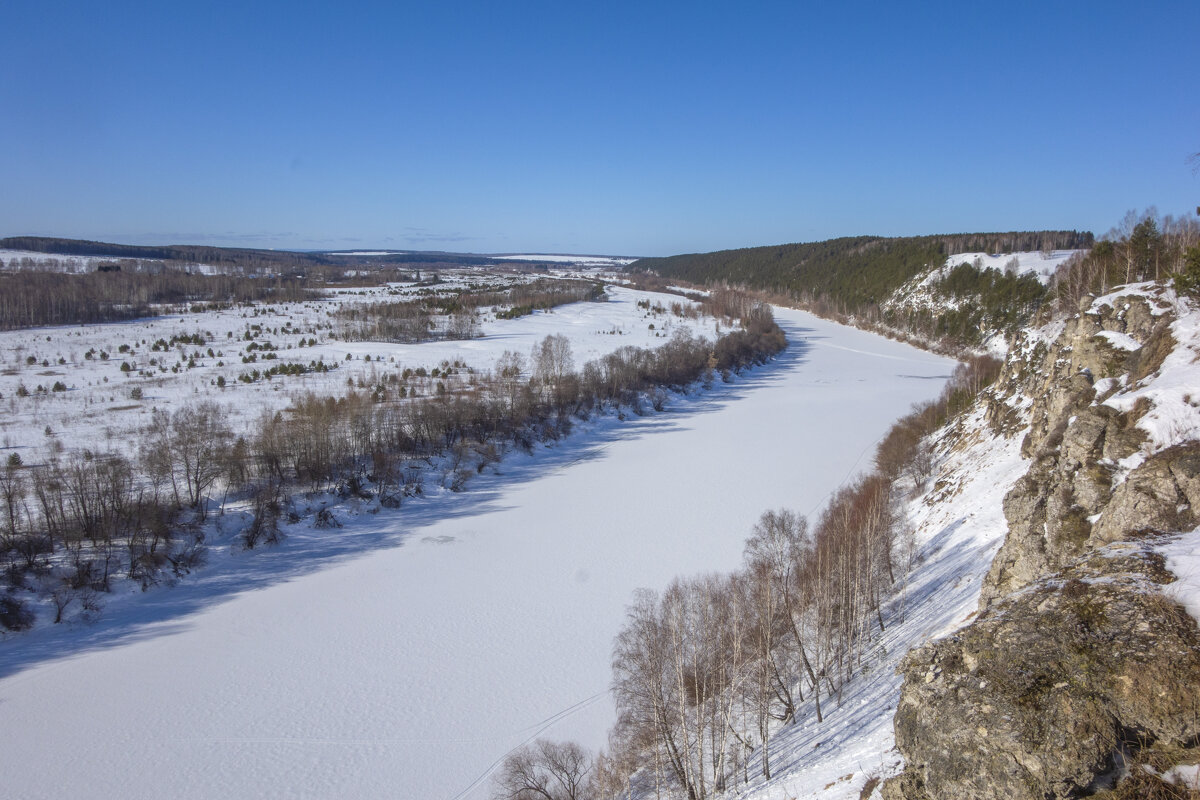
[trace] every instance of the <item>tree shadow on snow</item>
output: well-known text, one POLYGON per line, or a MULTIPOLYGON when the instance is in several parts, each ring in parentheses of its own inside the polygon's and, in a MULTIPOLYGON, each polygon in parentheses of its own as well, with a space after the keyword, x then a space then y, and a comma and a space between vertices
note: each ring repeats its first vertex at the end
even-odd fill
POLYGON ((170 587, 158 586, 144 592, 119 593, 104 598, 108 605, 93 622, 74 621, 56 625, 44 624, 30 632, 0 639, 0 679, 47 661, 182 632, 190 628, 189 616, 241 594, 270 587, 380 549, 397 547, 421 538, 424 529, 439 522, 511 509, 505 498, 517 487, 583 463, 605 459, 613 443, 683 429, 694 416, 716 412, 753 392, 775 385, 806 362, 811 329, 780 319, 790 346, 767 364, 753 368, 726 384, 717 379, 710 389, 670 395, 663 411, 655 413, 647 403, 644 417, 623 408, 624 420, 611 413, 578 425, 574 433, 547 445, 535 445, 532 455, 515 452, 481 474, 473 476, 462 493, 441 490, 436 482, 441 472, 430 471, 429 496, 405 500, 401 509, 369 512, 375 501, 349 501, 328 506, 344 527, 315 529, 312 518, 328 494, 308 501, 303 493, 295 496, 296 508, 310 511, 298 524, 280 524, 285 537, 280 544, 243 551, 234 528, 240 529, 236 513, 220 519, 226 531, 209 537, 209 564, 170 587))

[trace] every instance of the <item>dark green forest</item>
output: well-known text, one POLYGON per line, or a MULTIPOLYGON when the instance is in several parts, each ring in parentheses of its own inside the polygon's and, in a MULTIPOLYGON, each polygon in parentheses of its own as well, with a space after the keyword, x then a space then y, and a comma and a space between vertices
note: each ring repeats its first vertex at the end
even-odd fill
POLYGON ((847 313, 885 300, 905 282, 929 266, 941 263, 949 256, 964 252, 1005 252, 1060 249, 1082 249, 1091 247, 1094 240, 1092 233, 1073 231, 1043 231, 1037 232, 982 233, 893 238, 867 236, 842 238, 822 241, 643 259, 630 266, 632 270, 652 271, 664 277, 685 280, 700 284, 724 282, 792 296, 809 301, 823 299, 847 313))
POLYGON ((941 311, 935 315, 928 310, 889 309, 881 313, 884 323, 892 327, 920 333, 934 339, 967 346, 978 344, 992 332, 1014 330, 1029 320, 1051 293, 1032 273, 1017 275, 967 263, 958 265, 932 284, 931 289, 941 302, 941 311))
POLYGON ((778 298, 795 301, 827 317, 857 316, 860 324, 879 323, 957 346, 978 344, 982 329, 996 330, 1019 324, 1040 306, 1046 291, 1033 277, 1022 278, 964 265, 932 287, 940 296, 958 301, 958 310, 934 318, 927 312, 884 312, 880 306, 908 281, 932 266, 940 266, 949 256, 965 252, 1006 252, 1090 248, 1095 240, 1091 232, 1065 231, 981 233, 892 238, 866 236, 638 260, 630 269, 699 284, 728 284, 761 291, 778 298))

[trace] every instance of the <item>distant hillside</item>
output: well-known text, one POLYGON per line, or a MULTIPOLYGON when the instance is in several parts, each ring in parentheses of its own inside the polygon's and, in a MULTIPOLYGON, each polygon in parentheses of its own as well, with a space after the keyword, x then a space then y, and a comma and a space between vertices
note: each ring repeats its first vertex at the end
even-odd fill
POLYGON ((59 255, 107 257, 117 259, 146 259, 174 261, 221 266, 262 267, 270 266, 286 268, 331 264, 336 263, 323 255, 280 251, 188 245, 142 246, 56 238, 19 236, 0 239, 0 248, 59 255))
POLYGON ((642 259, 631 265, 632 270, 652 271, 662 276, 702 283, 724 281, 809 299, 826 298, 848 311, 887 299, 897 288, 929 266, 940 266, 948 256, 965 252, 991 253, 1059 249, 1083 249, 1091 247, 1094 237, 1090 232, 1064 231, 1034 232, 983 233, 894 238, 863 236, 812 242, 642 259))
POLYGON ((889 239, 879 236, 857 236, 813 242, 639 259, 629 269, 692 283, 730 283, 793 301, 824 317, 851 321, 858 326, 902 336, 924 347, 952 351, 977 348, 993 335, 1027 323, 1049 293, 1038 277, 964 264, 943 276, 948 257, 962 253, 1015 253, 1078 251, 1092 247, 1093 235, 1074 230, 1043 230, 997 233, 912 236, 889 239), (930 295, 927 307, 911 308, 912 295, 917 288, 930 295))
POLYGON ((437 252, 410 252, 363 256, 363 255, 220 247, 197 245, 142 246, 47 237, 18 236, 0 239, 0 249, 35 252, 55 255, 107 257, 117 259, 159 260, 224 267, 263 269, 298 269, 323 266, 355 266, 373 264, 396 265, 462 266, 490 263, 494 260, 482 256, 437 252))

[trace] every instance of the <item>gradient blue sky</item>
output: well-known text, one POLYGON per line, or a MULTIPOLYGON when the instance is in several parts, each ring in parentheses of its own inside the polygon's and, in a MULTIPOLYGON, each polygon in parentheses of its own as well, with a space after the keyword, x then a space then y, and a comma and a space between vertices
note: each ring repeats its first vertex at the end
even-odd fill
POLYGON ((1127 210, 1155 204, 1164 213, 1185 213, 1200 204, 1200 179, 1187 157, 1200 150, 1200 2, 955 3, 690 3, 78 2, 7 0, 0 7, 0 235, 39 234, 138 243, 205 243, 305 249, 404 248, 486 252, 565 252, 654 255, 865 234, 891 235, 1041 228, 1109 229, 1127 210))

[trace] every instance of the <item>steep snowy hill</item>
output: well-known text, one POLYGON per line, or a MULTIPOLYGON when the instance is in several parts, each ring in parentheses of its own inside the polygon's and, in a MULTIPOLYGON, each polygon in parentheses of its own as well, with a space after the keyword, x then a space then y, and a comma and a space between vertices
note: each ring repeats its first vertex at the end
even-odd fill
MULTIPOLYGON (((811 710, 776 734, 772 756, 776 774, 770 782, 757 778, 726 793, 743 800, 880 797, 883 780, 900 773, 906 762, 897 746, 893 717, 901 705, 932 717, 920 737, 945 736, 924 749, 913 741, 911 711, 904 722, 910 759, 932 747, 946 749, 961 762, 953 779, 946 764, 910 764, 905 780, 888 789, 887 798, 1013 796, 1014 789, 988 773, 986 755, 973 762, 972 754, 1006 740, 1002 725, 978 709, 1002 704, 979 678, 977 705, 965 711, 949 699, 961 683, 938 689, 952 672, 959 632, 970 642, 984 599, 1015 620, 1023 596, 1052 597, 1062 586, 1124 587, 1118 567, 1098 572, 1090 553, 1101 553, 1114 566, 1130 555, 1153 564, 1159 552, 1168 575, 1130 581, 1129 597, 1164 597, 1182 604, 1200 620, 1200 529, 1192 506, 1200 500, 1196 444, 1200 435, 1200 313, 1194 304, 1155 284, 1140 284, 1085 302, 1078 316, 1023 333, 1010 354, 1001 377, 970 413, 936 435, 939 468, 924 490, 905 505, 919 547, 911 577, 888 609, 894 624, 875 640, 867 670, 845 689, 839 706, 818 724, 811 710), (1047 497, 1025 545, 1023 505, 1030 490, 1047 497), (1085 514, 1083 542, 1062 538, 1070 520, 1085 514), (950 737, 975 724, 989 726, 979 743, 950 737), (1053 499, 1063 480, 1077 488, 1066 506, 1053 499), (1159 532, 1147 544, 1125 538, 1159 532), (1090 496, 1085 482, 1106 475, 1090 496), (978 776, 978 787, 969 787, 963 774, 978 776)), ((1198 752, 1173 751, 1173 774, 1195 786, 1198 752)), ((1052 781, 1053 758, 1039 751, 1021 757, 1047 766, 1031 781, 1052 781)), ((1200 684, 1177 675, 1171 678, 1176 689, 1197 696, 1200 684)), ((1200 657, 1193 621, 1191 653, 1180 666, 1200 657)), ((1137 715, 1137 701, 1129 698, 1121 714, 1137 715)), ((1037 615, 1012 624, 1037 629, 1037 615)), ((1184 746, 1193 732, 1172 734, 1184 746)), ((1098 771, 1113 769, 1113 761, 1099 760, 1098 771)))

